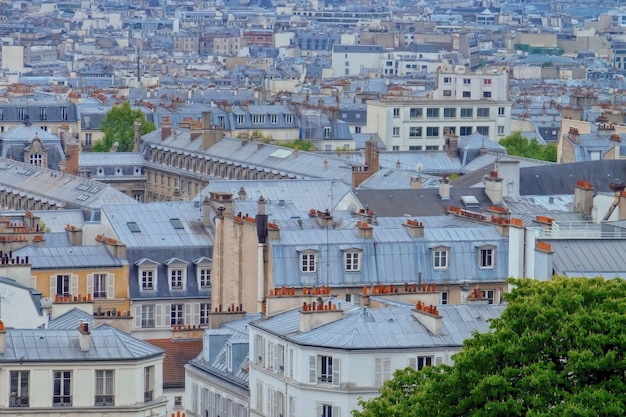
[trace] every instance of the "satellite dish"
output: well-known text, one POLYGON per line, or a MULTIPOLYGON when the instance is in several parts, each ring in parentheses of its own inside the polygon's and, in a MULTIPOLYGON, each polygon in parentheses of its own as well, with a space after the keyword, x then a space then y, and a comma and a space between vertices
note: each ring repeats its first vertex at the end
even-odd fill
POLYGON ((42 298, 40 302, 42 308, 52 308, 53 304, 53 300, 49 298, 42 298))

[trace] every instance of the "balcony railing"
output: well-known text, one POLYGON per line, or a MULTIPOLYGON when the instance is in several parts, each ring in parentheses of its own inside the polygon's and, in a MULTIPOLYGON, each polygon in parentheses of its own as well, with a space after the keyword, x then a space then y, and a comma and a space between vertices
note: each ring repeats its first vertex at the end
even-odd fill
POLYGON ((96 395, 95 398, 95 406, 114 406, 114 396, 112 395, 96 395))
POLYGON ((147 391, 144 391, 144 402, 149 402, 153 401, 153 391, 151 390, 147 391))
POLYGON ((14 396, 9 398, 9 407, 29 407, 29 398, 28 396, 16 397, 14 396))
POLYGON ((53 396, 53 407, 71 407, 72 405, 72 396, 53 396))

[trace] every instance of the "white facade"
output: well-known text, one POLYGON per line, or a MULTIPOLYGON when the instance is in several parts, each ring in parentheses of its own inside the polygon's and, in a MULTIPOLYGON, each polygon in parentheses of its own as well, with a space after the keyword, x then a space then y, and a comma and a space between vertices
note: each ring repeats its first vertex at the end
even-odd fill
POLYGON ((188 300, 182 299, 166 300, 160 299, 158 300, 141 300, 133 301, 131 310, 133 314, 132 335, 141 339, 167 338, 171 337, 171 330, 174 325, 188 326, 204 326, 208 324, 208 319, 211 307, 210 299, 204 299, 188 300))
POLYGON ((489 68, 482 71, 468 73, 462 66, 455 70, 447 68, 437 73, 436 87, 432 96, 434 100, 482 100, 503 102, 504 101, 509 101, 509 84, 508 73, 505 69, 489 68))
POLYGON ((48 316, 42 310, 39 301, 42 295, 36 291, 22 285, 11 279, 0 277, 0 316, 6 327, 25 329, 31 329, 41 327, 46 327, 48 323, 48 316))
POLYGON ((381 63, 381 59, 382 47, 374 45, 334 45, 332 55, 332 61, 333 77, 355 76, 360 74, 363 69, 368 68, 380 69, 381 63))

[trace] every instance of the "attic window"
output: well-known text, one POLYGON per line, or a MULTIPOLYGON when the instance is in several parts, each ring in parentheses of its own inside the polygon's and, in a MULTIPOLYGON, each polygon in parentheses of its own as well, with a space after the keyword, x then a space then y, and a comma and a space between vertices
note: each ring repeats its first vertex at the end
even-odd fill
POLYGON ((177 218, 172 218, 174 219, 170 219, 170 223, 171 223, 174 229, 183 230, 184 230, 184 227, 182 222, 177 218))
POLYGON ((141 231, 141 230, 136 222, 127 222, 127 226, 129 230, 133 233, 140 233, 141 231))

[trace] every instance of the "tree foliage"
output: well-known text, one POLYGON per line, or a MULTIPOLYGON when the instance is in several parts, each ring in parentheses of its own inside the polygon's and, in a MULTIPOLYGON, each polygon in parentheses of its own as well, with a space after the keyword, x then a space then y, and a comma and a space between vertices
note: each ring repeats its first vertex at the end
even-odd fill
POLYGON ((492 333, 477 334, 465 341, 462 352, 454 355, 454 366, 443 365, 416 371, 409 369, 397 371, 392 379, 384 384, 379 397, 360 403, 364 411, 353 411, 354 417, 447 417, 466 416, 489 417, 512 416, 626 416, 626 332, 626 281, 619 279, 612 280, 576 278, 570 279, 558 277, 547 283, 527 279, 509 281, 516 286, 506 297, 508 304, 502 316, 492 322, 492 333))
POLYGON ((136 109, 132 109, 129 102, 125 102, 121 105, 115 106, 106 113, 100 125, 100 129, 104 134, 103 139, 94 143, 93 150, 97 152, 108 152, 116 141, 119 145, 117 151, 120 152, 129 152, 133 150, 134 140, 134 120, 139 119, 142 121, 141 134, 144 135, 156 129, 155 125, 146 119, 145 114, 140 110, 136 109))
POLYGON ((555 144, 542 145, 534 138, 529 141, 529 140, 522 136, 520 132, 516 132, 499 141, 499 144, 505 147, 509 155, 519 156, 533 159, 556 162, 557 156, 557 149, 555 144))

